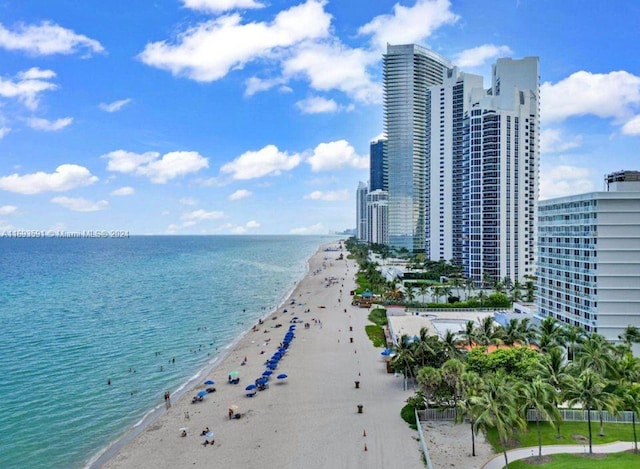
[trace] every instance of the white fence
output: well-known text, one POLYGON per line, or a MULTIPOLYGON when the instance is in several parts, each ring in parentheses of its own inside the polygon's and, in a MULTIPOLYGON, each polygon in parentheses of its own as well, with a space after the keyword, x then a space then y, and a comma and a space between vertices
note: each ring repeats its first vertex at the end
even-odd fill
MULTIPOLYGON (((439 421, 455 421, 456 409, 452 408, 445 409, 429 409, 417 411, 419 420, 424 421, 434 420, 439 421)), ((588 419, 586 410, 566 409, 559 409, 563 422, 575 421, 586 422, 588 419)), ((611 414, 607 412, 602 412, 602 421, 608 423, 631 423, 633 418, 633 412, 629 411, 622 411, 617 415, 611 414)), ((527 421, 537 421, 537 416, 535 410, 529 410, 527 416, 527 421)), ((595 410, 591 410, 591 420, 595 422, 600 420, 600 413, 595 410)), ((636 414, 636 421, 640 420, 636 414)), ((542 417, 540 420, 543 421, 542 417)))

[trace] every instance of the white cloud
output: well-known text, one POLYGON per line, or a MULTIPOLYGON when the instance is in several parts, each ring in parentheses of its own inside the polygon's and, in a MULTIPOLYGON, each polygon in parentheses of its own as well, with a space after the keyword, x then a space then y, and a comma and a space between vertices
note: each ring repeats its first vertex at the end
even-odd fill
POLYGON ((347 190, 340 190, 338 191, 315 191, 304 197, 306 199, 328 201, 341 201, 348 200, 349 194, 347 190))
MULTIPOLYGON (((3 123, 0 123, 0 139, 4 138, 11 130, 11 128, 7 126, 3 123)), ((4 122, 3 120, 0 122, 4 122)))
POLYGON ((68 126, 73 122, 73 118, 69 117, 65 118, 60 118, 52 121, 47 119, 41 118, 32 117, 32 118, 27 119, 27 125, 32 128, 36 130, 47 131, 56 131, 61 130, 68 126))
POLYGON ((338 89, 358 101, 366 103, 377 103, 381 101, 382 91, 380 84, 373 82, 366 68, 371 65, 379 62, 380 56, 378 52, 370 52, 360 49, 351 49, 337 42, 331 44, 307 42, 296 49, 291 56, 283 61, 283 74, 288 79, 302 76, 308 79, 312 88, 317 90, 324 91, 338 89))
POLYGON ((47 80, 55 77, 56 73, 51 70, 43 70, 37 67, 32 67, 32 68, 17 74, 17 77, 22 80, 38 80, 42 79, 47 80))
POLYGON ((86 212, 90 212, 103 210, 107 208, 109 204, 106 200, 102 200, 95 202, 82 198, 55 197, 51 199, 51 202, 55 203, 73 211, 86 212))
POLYGON ((0 177, 0 189, 7 191, 25 194, 35 194, 48 191, 59 192, 65 191, 79 187, 88 186, 98 181, 97 177, 92 175, 88 169, 84 167, 72 164, 65 164, 57 167, 54 173, 37 172, 32 174, 27 174, 23 175, 13 174, 8 176, 0 177))
POLYGON ((110 113, 116 112, 122 109, 125 105, 129 104, 132 100, 130 97, 125 99, 119 100, 109 103, 100 103, 99 106, 100 109, 110 113))
POLYGON ((220 211, 212 211, 208 212, 204 210, 200 209, 199 210, 188 212, 182 215, 181 219, 188 220, 194 220, 198 221, 211 220, 215 220, 223 218, 225 216, 224 212, 220 211))
POLYGON ((97 41, 48 21, 44 21, 37 25, 18 24, 12 32, 0 24, 0 47, 10 50, 22 51, 32 55, 40 56, 44 55, 63 54, 67 55, 82 51, 89 54, 93 52, 99 53, 104 51, 103 46, 97 41))
POLYGON ((585 193, 595 190, 595 186, 591 178, 591 174, 590 169, 566 165, 558 165, 547 170, 541 169, 540 182, 540 199, 546 199, 569 195, 585 193))
POLYGON ((4 206, 0 206, 0 216, 4 216, 12 214, 16 212, 17 208, 18 207, 10 205, 6 205, 4 206))
POLYGON ((314 150, 312 155, 307 161, 314 172, 338 169, 346 166, 361 169, 366 169, 369 165, 369 157, 357 155, 354 148, 345 140, 339 140, 332 142, 319 144, 314 150))
POLYGON ((561 130, 549 128, 542 131, 540 137, 540 152, 541 154, 562 152, 571 149, 579 147, 582 145, 583 139, 582 135, 565 136, 561 130))
POLYGON ((127 186, 120 188, 111 192, 111 195, 116 196, 127 196, 132 195, 135 193, 135 189, 131 187, 127 186))
POLYGON ((193 206, 197 204, 197 200, 193 198, 181 198, 180 200, 179 198, 179 203, 186 206, 193 206))
POLYGON ((268 145, 257 151, 250 151, 246 152, 234 160, 222 166, 220 171, 227 174, 231 174, 234 179, 241 180, 258 178, 272 174, 279 175, 283 171, 288 171, 298 166, 301 161, 301 156, 297 154, 290 155, 286 152, 280 152, 276 146, 272 145, 268 145))
POLYGON ((630 118, 640 103, 640 77, 624 71, 616 71, 605 74, 592 73, 585 71, 579 71, 562 80, 555 84, 546 82, 541 85, 541 111, 542 119, 546 122, 561 121, 569 117, 589 114, 604 118, 614 118, 618 121, 623 121, 630 118))
POLYGON ((131 173, 147 177, 154 183, 163 184, 174 178, 197 172, 204 168, 208 168, 208 159, 196 152, 181 151, 171 152, 167 153, 160 158, 160 154, 156 152, 148 152, 141 154, 121 150, 117 150, 101 156, 110 160, 106 170, 124 173, 131 173))
POLYGON ((332 99, 328 99, 321 97, 310 97, 303 100, 296 102, 296 106, 302 113, 307 114, 331 113, 343 110, 350 111, 354 109, 354 105, 346 106, 341 106, 332 99))
POLYGON ((295 228, 290 230, 290 234, 326 234, 327 230, 322 223, 318 223, 307 227, 303 227, 295 228))
MULTIPOLYGON (((251 77, 245 81, 246 88, 244 94, 247 97, 253 96, 255 94, 264 91, 266 91, 276 86, 284 84, 287 81, 283 78, 262 79, 257 77, 251 77)), ((288 91, 292 91, 289 87, 288 91)))
POLYGON ((425 39, 432 35, 434 31, 443 26, 454 24, 460 17, 450 10, 451 5, 448 0, 417 0, 413 7, 405 7, 397 3, 393 6, 393 15, 381 15, 376 17, 370 22, 359 29, 359 35, 372 35, 371 42, 379 51, 385 49, 387 43, 398 44, 423 43, 425 39))
POLYGON ((455 64, 462 68, 475 67, 483 65, 488 61, 497 58, 507 56, 513 54, 512 50, 507 45, 498 46, 491 44, 485 44, 477 47, 465 50, 458 54, 453 61, 455 64))
POLYGON ((57 85, 47 81, 55 76, 55 72, 48 70, 42 70, 38 68, 32 68, 26 71, 18 73, 15 80, 0 78, 0 97, 10 98, 14 98, 25 105, 29 109, 36 109, 39 103, 40 94, 46 91, 57 89, 57 85))
POLYGON ((236 191, 228 197, 230 201, 240 200, 248 197, 252 195, 252 192, 244 189, 241 189, 236 191))
POLYGON ((331 16, 324 11, 324 0, 307 0, 306 2, 279 12, 271 23, 261 22, 242 23, 242 18, 238 13, 218 17, 189 28, 178 36, 174 44, 165 41, 149 43, 139 55, 139 59, 148 65, 169 71, 176 76, 185 76, 197 81, 210 82, 224 77, 230 70, 242 68, 246 64, 258 59, 270 58, 276 49, 287 48, 306 40, 328 36, 331 16))
POLYGON ((626 122, 622 128, 622 133, 628 135, 640 135, 640 115, 637 115, 627 122, 626 122))
POLYGON ((195 10, 215 13, 242 8, 252 9, 265 7, 264 5, 254 0, 182 0, 184 7, 195 10))
POLYGON ((260 223, 254 220, 250 220, 252 221, 247 222, 246 227, 250 229, 257 228, 261 227, 260 223))

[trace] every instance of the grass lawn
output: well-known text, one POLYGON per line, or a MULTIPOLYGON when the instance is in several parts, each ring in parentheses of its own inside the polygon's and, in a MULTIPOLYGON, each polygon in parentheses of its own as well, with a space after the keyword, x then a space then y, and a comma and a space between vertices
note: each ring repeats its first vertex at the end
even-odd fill
POLYGON ((358 287, 356 288, 355 292, 356 294, 360 294, 362 293, 367 289, 371 290, 371 286, 364 273, 357 273, 356 275, 356 279, 358 287))
POLYGON ((375 347, 384 347, 386 344, 386 340, 383 328, 377 325, 366 325, 365 330, 367 335, 372 342, 375 347))
POLYGON ((560 454, 549 456, 552 458, 551 462, 544 464, 529 464, 522 460, 510 463, 508 469, 525 469, 529 468, 562 469, 634 469, 640 467, 640 454, 635 454, 626 452, 622 453, 609 454, 603 457, 599 456, 592 458, 581 455, 560 454))
POLYGON ((386 309, 381 308, 377 308, 372 310, 368 317, 368 320, 379 326, 387 325, 386 309))
MULTIPOLYGON (((584 444, 588 445, 588 426, 587 422, 563 422, 560 426, 560 432, 561 438, 557 438, 557 429, 547 423, 541 422, 542 445, 577 444, 584 444)), ((599 423, 596 418, 592 423, 593 446, 594 445, 618 441, 633 441, 633 432, 631 424, 613 423, 604 423, 604 430, 605 436, 602 437, 598 435, 599 429, 599 423)), ((513 436, 513 441, 509 448, 534 446, 538 446, 538 440, 536 426, 536 422, 529 422, 528 427, 528 431, 524 433, 515 433, 513 436)), ((487 438, 497 452, 502 452, 502 447, 499 443, 497 433, 494 429, 488 432, 487 438)))

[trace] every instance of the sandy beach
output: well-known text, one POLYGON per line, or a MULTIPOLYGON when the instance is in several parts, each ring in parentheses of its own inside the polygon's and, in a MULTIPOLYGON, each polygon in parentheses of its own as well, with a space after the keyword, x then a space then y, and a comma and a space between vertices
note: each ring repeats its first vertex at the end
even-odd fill
POLYGON ((216 392, 206 395, 203 401, 193 404, 190 398, 207 386, 201 385, 187 393, 132 441, 118 451, 103 467, 111 469, 158 467, 164 468, 205 467, 220 464, 227 468, 364 468, 424 468, 416 433, 399 417, 400 410, 413 391, 404 391, 402 378, 387 373, 378 348, 374 348, 365 333, 368 310, 352 307, 349 292, 355 288, 356 262, 351 260, 338 260, 339 251, 324 251, 324 245, 309 259, 309 272, 298 284, 288 300, 253 331, 247 333, 204 380, 215 380, 216 392), (299 317, 294 340, 273 374, 287 373, 286 380, 271 379, 269 388, 249 398, 244 388, 265 372, 265 362, 277 349, 294 317, 299 317), (239 371, 240 382, 236 385, 227 383, 229 371, 239 371), (228 409, 235 405, 242 418, 229 420, 228 409), (213 432, 213 437, 200 436, 207 427, 213 432), (214 445, 202 445, 206 441, 214 439, 214 445), (181 437, 182 428, 187 428, 187 436, 181 437))

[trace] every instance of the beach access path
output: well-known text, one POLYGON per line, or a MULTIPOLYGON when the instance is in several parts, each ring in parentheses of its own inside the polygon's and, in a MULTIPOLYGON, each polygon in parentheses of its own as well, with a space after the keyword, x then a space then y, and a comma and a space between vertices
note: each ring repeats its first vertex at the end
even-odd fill
MULTIPOLYGON (((542 446, 542 455, 561 454, 567 453, 574 454, 588 454, 588 444, 581 444, 579 445, 550 445, 542 446)), ((633 450, 634 448, 634 442, 621 442, 620 441, 599 445, 593 445, 593 454, 616 453, 633 450)), ((529 447, 517 448, 506 452, 509 462, 534 457, 538 455, 539 447, 529 447)), ((481 467, 484 469, 502 469, 504 466, 504 456, 501 452, 481 467)))
POLYGON ((424 467, 417 436, 400 417, 400 410, 413 392, 403 390, 403 378, 388 373, 380 354, 381 350, 373 347, 365 332, 368 310, 351 306, 350 290, 355 288, 356 263, 352 260, 337 260, 340 252, 324 250, 324 245, 309 259, 309 273, 298 283, 289 300, 253 331, 249 331, 206 378, 215 380, 216 392, 207 395, 202 402, 191 404, 191 397, 206 386, 197 387, 184 396, 104 465, 108 469, 224 467, 228 469, 239 468, 391 468, 416 469, 424 467), (245 388, 265 371, 264 363, 277 349, 294 316, 304 322, 297 325, 294 340, 273 374, 287 373, 287 380, 271 379, 270 388, 247 398, 245 388), (230 370, 240 371, 240 382, 237 386, 226 382, 230 370), (207 426, 213 433, 214 445, 202 445, 207 438, 199 435, 207 426), (228 417, 228 409, 235 405, 243 417, 231 421, 228 417), (187 428, 187 437, 181 437, 181 428, 187 428), (248 363, 240 366, 245 356, 248 363))

